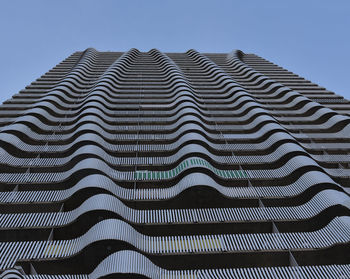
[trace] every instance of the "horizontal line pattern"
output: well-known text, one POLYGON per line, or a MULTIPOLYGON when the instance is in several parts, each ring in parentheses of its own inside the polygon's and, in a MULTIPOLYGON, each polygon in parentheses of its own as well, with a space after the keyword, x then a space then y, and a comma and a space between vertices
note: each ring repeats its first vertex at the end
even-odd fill
POLYGON ((0 264, 1 278, 56 278, 93 279, 115 274, 131 274, 154 278, 347 278, 350 271, 346 255, 350 240, 349 156, 350 144, 350 121, 347 110, 348 101, 257 56, 237 51, 227 54, 202 54, 194 50, 183 53, 163 53, 155 49, 144 53, 132 48, 127 52, 99 52, 93 49, 73 54, 0 107, 0 209, 0 264))

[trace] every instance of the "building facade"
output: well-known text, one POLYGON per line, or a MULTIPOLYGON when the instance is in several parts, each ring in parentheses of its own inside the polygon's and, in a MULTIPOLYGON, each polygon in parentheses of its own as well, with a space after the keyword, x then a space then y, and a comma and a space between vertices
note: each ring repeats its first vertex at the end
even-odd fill
POLYGON ((93 49, 73 54, 0 107, 0 272, 4 278, 65 278, 80 279, 113 278, 350 278, 350 199, 349 194, 350 156, 350 101, 257 56, 237 51, 226 54, 200 53, 194 50, 183 53, 163 53, 155 49, 145 53, 132 48, 129 52, 99 52, 93 49))

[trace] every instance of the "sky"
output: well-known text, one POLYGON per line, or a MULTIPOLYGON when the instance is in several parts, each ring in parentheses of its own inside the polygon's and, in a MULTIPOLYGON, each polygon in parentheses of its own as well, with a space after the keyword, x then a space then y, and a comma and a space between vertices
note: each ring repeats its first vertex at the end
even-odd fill
POLYGON ((191 48, 201 52, 229 52, 235 49, 239 49, 246 53, 254 53, 326 88, 350 99, 349 67, 350 63, 350 0, 325 1, 321 0, 255 0, 215 0, 211 1, 203 0, 138 0, 70 0, 48 1, 30 0, 0 0, 0 102, 4 101, 39 77, 75 51, 82 51, 89 47, 93 47, 101 51, 126 51, 133 47, 146 52, 154 47, 164 52, 184 52, 191 48))

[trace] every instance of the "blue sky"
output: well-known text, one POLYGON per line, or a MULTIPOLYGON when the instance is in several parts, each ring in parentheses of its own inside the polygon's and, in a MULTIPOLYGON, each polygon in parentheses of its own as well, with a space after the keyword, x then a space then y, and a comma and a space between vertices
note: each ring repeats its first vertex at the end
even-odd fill
POLYGON ((66 0, 52 1, 0 0, 0 29, 1 33, 0 56, 0 101, 6 100, 75 51, 92 47, 102 51, 125 51, 133 47, 145 51, 155 48, 165 52, 183 52, 191 48, 204 52, 228 52, 234 49, 240 49, 247 53, 253 52, 273 62, 350 99, 349 67, 350 63, 350 0, 321 1, 308 0, 278 1, 271 0, 251 1, 247 0, 237 1, 216 0, 210 1, 181 0, 167 1, 100 0, 92 1, 66 0))

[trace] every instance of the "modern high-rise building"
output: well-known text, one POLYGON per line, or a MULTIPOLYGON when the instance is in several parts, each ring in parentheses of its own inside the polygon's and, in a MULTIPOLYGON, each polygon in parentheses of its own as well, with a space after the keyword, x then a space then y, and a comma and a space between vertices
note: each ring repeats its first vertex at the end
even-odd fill
POLYGON ((0 106, 0 273, 3 278, 63 279, 140 278, 350 278, 350 101, 257 56, 237 51, 228 54, 210 53, 201 54, 194 50, 183 53, 163 53, 154 49, 146 53, 133 49, 127 52, 98 52, 92 48, 72 55, 0 106))

